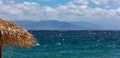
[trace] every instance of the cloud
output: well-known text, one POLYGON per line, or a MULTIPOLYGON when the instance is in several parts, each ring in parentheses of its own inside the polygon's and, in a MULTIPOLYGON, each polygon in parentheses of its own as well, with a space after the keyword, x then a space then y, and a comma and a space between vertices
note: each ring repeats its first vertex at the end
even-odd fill
POLYGON ((73 3, 82 4, 82 5, 86 5, 90 2, 87 0, 73 0, 73 3))
MULTIPOLYGON (((119 19, 120 17, 120 7, 115 9, 111 9, 110 6, 109 6, 105 8, 98 8, 100 7, 93 8, 88 5, 90 2, 87 0, 73 0, 69 2, 64 5, 59 5, 56 7, 45 6, 41 6, 39 3, 35 2, 27 2, 15 3, 14 0, 10 3, 6 4, 1 1, 0 2, 0 8, 1 6, 0 12, 0 16, 6 19, 11 20, 31 20, 35 21, 44 20, 53 20, 68 21, 78 21, 93 20, 98 20, 113 19, 119 19)), ((108 2, 108 0, 105 0, 103 1, 107 1, 107 2, 104 2, 100 0, 96 0, 96 3, 95 0, 91 0, 95 3, 99 5, 101 5, 101 3, 106 4, 108 4, 108 2)))
POLYGON ((38 1, 50 2, 55 0, 40 0, 38 1))
POLYGON ((98 5, 120 5, 120 0, 92 0, 92 2, 98 5))
POLYGON ((92 0, 92 2, 98 5, 104 4, 108 4, 108 1, 110 0, 103 0, 105 1, 101 0, 92 0))
POLYGON ((2 1, 0 0, 0 4, 2 4, 2 1))
POLYGON ((1 16, 6 18, 9 19, 13 20, 18 18, 18 20, 22 20, 27 19, 32 20, 34 18, 39 18, 37 16, 39 16, 44 13, 42 13, 43 11, 41 7, 38 3, 34 2, 22 2, 24 3, 20 3, 16 4, 17 3, 11 4, 0 4, 1 9, 0 10, 0 14, 1 16), (40 15, 38 15, 38 14, 39 14, 40 15))

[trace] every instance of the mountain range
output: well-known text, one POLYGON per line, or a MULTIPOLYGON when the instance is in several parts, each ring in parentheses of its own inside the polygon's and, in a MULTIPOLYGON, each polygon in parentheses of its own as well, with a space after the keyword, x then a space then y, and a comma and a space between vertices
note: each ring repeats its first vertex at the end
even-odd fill
POLYGON ((100 23, 93 23, 81 21, 82 22, 65 22, 53 20, 49 20, 45 21, 37 21, 39 22, 31 21, 12 21, 18 24, 24 28, 30 30, 120 30, 119 24, 116 25, 108 23, 107 24, 103 24, 99 22, 100 23))

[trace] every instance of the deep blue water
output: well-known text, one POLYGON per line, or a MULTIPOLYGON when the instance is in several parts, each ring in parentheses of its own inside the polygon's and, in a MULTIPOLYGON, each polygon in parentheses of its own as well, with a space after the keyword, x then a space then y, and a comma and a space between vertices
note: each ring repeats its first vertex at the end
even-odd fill
POLYGON ((3 54, 2 58, 120 58, 120 31, 28 31, 33 34, 33 35, 37 40, 39 44, 39 45, 34 46, 30 48, 25 48, 17 47, 11 46, 13 47, 8 46, 4 47, 2 52, 3 54))

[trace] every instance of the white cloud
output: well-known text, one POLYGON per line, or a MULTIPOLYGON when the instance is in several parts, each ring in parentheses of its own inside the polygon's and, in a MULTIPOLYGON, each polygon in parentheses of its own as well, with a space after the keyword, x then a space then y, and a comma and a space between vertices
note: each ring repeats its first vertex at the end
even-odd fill
POLYGON ((108 4, 108 1, 110 0, 92 0, 92 2, 98 5, 104 4, 108 4))
POLYGON ((88 0, 73 0, 73 3, 82 4, 83 5, 87 5, 89 3, 88 0))
MULTIPOLYGON (((110 9, 106 8, 108 9, 98 8, 92 8, 88 6, 88 3, 90 3, 86 0, 75 0, 71 1, 67 3, 65 4, 67 5, 58 5, 57 7, 53 8, 49 6, 42 6, 39 4, 35 2, 30 2, 16 3, 11 2, 13 3, 11 4, 5 4, 1 2, 0 3, 0 8, 1 6, 0 12, 0 16, 6 19, 11 20, 16 20, 14 19, 21 20, 33 20, 37 21, 42 20, 51 20, 55 19, 53 20, 69 21, 77 21, 90 20, 94 20, 109 19, 119 19, 120 17, 120 8, 114 9, 108 8, 110 9), (81 4, 78 4, 79 3, 81 4)), ((108 2, 104 2, 105 5, 108 2)), ((97 0, 96 0, 97 2, 99 1, 97 0)), ((101 3, 103 3, 102 1, 101 3)), ((100 4, 99 2, 98 4, 100 4)))
POLYGON ((37 19, 40 15, 41 17, 41 13, 43 15, 42 11, 43 12, 42 8, 43 9, 38 3, 32 2, 22 2, 24 3, 20 3, 16 4, 17 3, 13 4, 0 4, 1 10, 0 8, 0 13, 1 17, 7 18, 8 19, 12 19, 10 20, 18 18, 18 20, 22 20, 26 19, 31 20, 34 18, 36 18, 37 19))
POLYGON ((38 0, 41 1, 43 1, 50 2, 55 0, 38 0))
POLYGON ((120 0, 91 0, 92 2, 98 5, 120 5, 120 0))
POLYGON ((2 1, 0 1, 0 4, 2 4, 2 1))

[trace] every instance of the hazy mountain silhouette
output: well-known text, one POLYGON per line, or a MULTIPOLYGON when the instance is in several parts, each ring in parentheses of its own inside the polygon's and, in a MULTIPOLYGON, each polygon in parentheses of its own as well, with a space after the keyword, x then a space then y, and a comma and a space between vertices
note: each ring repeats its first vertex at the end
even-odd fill
POLYGON ((53 20, 49 20, 47 21, 41 21, 37 22, 29 21, 13 21, 16 23, 29 30, 97 30, 103 28, 103 27, 97 24, 95 24, 87 22, 64 22, 53 20))

